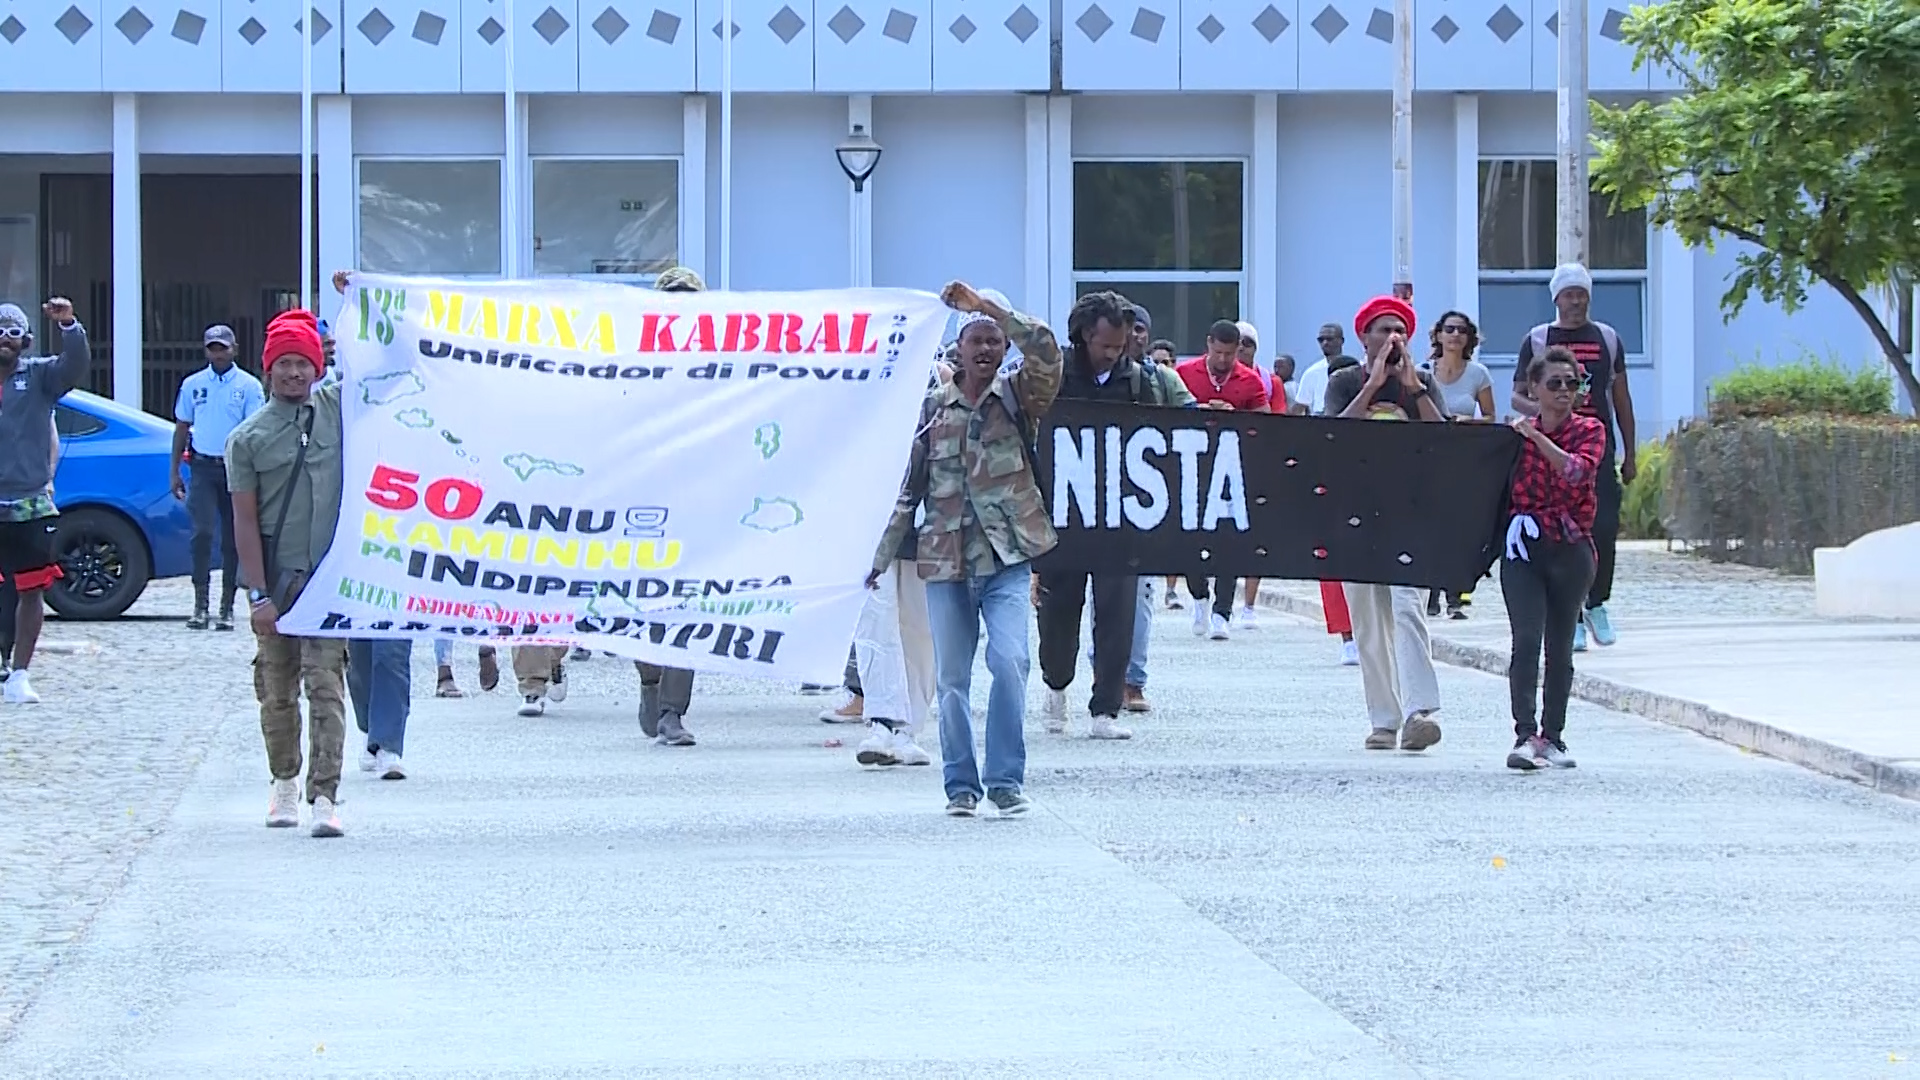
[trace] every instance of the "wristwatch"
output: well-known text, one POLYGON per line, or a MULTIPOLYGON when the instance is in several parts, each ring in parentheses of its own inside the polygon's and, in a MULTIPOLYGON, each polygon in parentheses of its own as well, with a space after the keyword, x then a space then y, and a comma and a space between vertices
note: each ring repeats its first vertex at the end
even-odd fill
POLYGON ((249 589, 248 595, 251 606, 256 607, 263 605, 271 600, 270 595, 265 591, 258 589, 249 589))

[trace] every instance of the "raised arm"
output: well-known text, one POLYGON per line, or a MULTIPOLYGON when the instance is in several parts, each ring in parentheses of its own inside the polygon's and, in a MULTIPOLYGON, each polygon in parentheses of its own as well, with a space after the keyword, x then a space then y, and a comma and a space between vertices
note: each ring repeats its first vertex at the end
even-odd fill
POLYGON ((90 347, 86 330, 74 316, 71 302, 61 297, 53 297, 45 304, 45 312, 59 324, 61 335, 61 347, 59 353, 47 365, 44 377, 49 380, 49 395, 56 400, 87 381, 90 367, 90 347))
POLYGON ((1063 356, 1053 332, 1040 320, 1019 312, 989 310, 1013 344, 1020 349, 1024 357, 1021 367, 1008 378, 1025 414, 1036 419, 1047 412, 1058 396, 1063 376, 1063 356))

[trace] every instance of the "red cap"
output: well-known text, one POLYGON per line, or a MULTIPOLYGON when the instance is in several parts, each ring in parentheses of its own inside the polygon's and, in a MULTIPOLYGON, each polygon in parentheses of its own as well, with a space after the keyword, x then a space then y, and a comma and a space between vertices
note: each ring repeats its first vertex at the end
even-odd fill
POLYGON ((326 363, 316 317, 312 312, 302 309, 292 309, 283 312, 273 318, 267 325, 263 355, 266 370, 271 371, 272 366, 278 359, 288 356, 299 356, 309 360, 317 372, 325 369, 326 363))
POLYGON ((1364 338, 1371 323, 1383 315, 1397 315, 1404 321, 1408 338, 1412 338, 1416 325, 1415 312, 1411 305, 1394 296, 1382 295, 1373 298, 1361 306, 1354 319, 1354 328, 1356 335, 1364 338))

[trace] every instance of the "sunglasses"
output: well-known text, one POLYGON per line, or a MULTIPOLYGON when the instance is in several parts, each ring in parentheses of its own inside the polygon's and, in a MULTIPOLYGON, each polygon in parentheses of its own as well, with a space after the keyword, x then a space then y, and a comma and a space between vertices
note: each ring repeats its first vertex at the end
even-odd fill
POLYGON ((1585 386, 1585 380, 1568 377, 1550 377, 1542 381, 1543 387, 1550 391, 1576 391, 1583 390, 1585 386))
POLYGON ((0 339, 13 340, 23 340, 29 336, 29 332, 26 328, 15 326, 0 327, 0 339))
POLYGON ((1450 324, 1441 326, 1440 332, 1444 334, 1466 334, 1470 332, 1470 328, 1464 325, 1456 324, 1450 324))

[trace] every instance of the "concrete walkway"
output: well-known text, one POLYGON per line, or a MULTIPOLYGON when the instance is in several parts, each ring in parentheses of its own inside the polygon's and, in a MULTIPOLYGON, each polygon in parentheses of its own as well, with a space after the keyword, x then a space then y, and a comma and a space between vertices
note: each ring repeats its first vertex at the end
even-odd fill
POLYGON ((1504 684, 1476 671, 1441 669, 1446 740, 1427 754, 1367 753, 1358 681, 1316 628, 1281 616, 1224 644, 1193 639, 1180 612, 1160 618, 1149 668, 1155 710, 1129 744, 1054 737, 1029 724, 1031 815, 1019 821, 945 819, 936 769, 865 773, 851 763, 851 732, 812 719, 825 702, 786 687, 704 678, 695 689, 694 750, 656 749, 637 736, 632 667, 603 658, 571 667, 572 698, 535 722, 514 718, 508 693, 435 701, 422 649, 405 782, 346 778, 348 837, 327 842, 261 826, 268 790, 241 635, 191 634, 171 616, 99 628, 103 651, 35 665, 46 706, 0 712, 0 899, 0 977, 16 1022, 0 1026, 0 1076, 10 1080, 601 1078, 1353 1078, 1670 1080, 1674 1077, 1885 1077, 1920 1056, 1920 936, 1910 915, 1920 888, 1920 806, 1581 702, 1568 726, 1580 769, 1520 775, 1505 769, 1504 684))
MULTIPOLYGON (((1592 702, 1695 730, 1735 745, 1911 798, 1920 798, 1920 710, 1915 707, 1914 674, 1920 671, 1920 622, 1822 620, 1814 616, 1813 581, 1671 553, 1662 542, 1623 543, 1610 610, 1620 642, 1576 656, 1576 695, 1592 702)), ((1511 642, 1496 578, 1480 583, 1467 621, 1431 620, 1436 656, 1446 662, 1504 676, 1511 642)), ((1263 604, 1316 620, 1324 618, 1316 585, 1279 581, 1263 588, 1263 604)))

